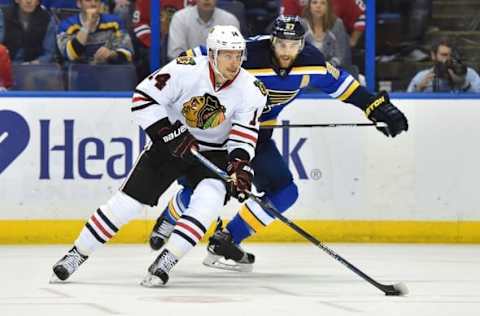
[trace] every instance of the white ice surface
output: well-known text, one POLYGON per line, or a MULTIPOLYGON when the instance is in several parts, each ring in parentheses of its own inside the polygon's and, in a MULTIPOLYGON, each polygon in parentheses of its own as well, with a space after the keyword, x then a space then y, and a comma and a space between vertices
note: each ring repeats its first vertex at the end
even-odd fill
POLYGON ((68 246, 0 246, 0 316, 21 315, 36 316, 139 315, 143 316, 158 315, 181 316, 213 315, 232 316, 282 315, 297 316, 305 315, 328 316, 344 315, 421 316, 480 315, 480 246, 428 245, 329 244, 330 247, 363 271, 381 283, 390 284, 402 281, 409 287, 410 293, 407 297, 386 297, 378 290, 319 249, 310 244, 246 244, 245 248, 255 253, 257 260, 253 274, 214 270, 200 265, 206 250, 202 243, 180 261, 172 273, 167 287, 154 289, 143 288, 139 284, 148 266, 156 256, 146 245, 111 245, 98 250, 71 278, 67 284, 48 284, 52 265, 68 250, 68 246))

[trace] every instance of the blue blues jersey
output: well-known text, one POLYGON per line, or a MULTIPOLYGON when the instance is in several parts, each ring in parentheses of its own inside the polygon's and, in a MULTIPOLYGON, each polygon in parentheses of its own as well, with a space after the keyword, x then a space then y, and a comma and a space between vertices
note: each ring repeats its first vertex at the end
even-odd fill
POLYGON ((95 53, 100 47, 104 46, 114 51, 119 55, 118 62, 129 62, 132 60, 133 48, 131 40, 122 20, 115 15, 105 14, 101 14, 96 28, 94 32, 90 33, 85 44, 81 44, 76 38, 76 34, 80 31, 82 24, 80 13, 69 17, 61 22, 58 28, 57 37, 57 44, 61 53, 66 60, 80 62, 90 62, 94 60, 95 53))
MULTIPOLYGON (((372 97, 349 73, 340 68, 336 68, 326 61, 322 53, 311 44, 305 42, 305 46, 289 69, 282 69, 276 64, 271 46, 270 35, 253 37, 247 40, 246 59, 241 66, 263 82, 269 93, 268 104, 261 116, 260 121, 267 124, 274 123, 281 111, 287 106, 308 87, 317 88, 334 98, 353 104, 361 109, 365 109, 372 97)), ((184 53, 192 56, 200 54, 208 55, 205 47, 201 46, 184 53)))

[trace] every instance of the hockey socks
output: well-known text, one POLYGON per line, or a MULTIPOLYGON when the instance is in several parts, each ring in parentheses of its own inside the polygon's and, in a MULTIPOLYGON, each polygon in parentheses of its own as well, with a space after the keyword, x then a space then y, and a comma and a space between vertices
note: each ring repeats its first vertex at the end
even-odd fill
POLYGON ((168 249, 179 259, 183 256, 198 243, 206 232, 206 228, 200 221, 193 217, 186 215, 182 215, 182 216, 177 223, 167 244, 166 247, 168 249))
POLYGON ((190 200, 192 193, 192 189, 188 188, 189 187, 184 187, 172 198, 170 200, 167 207, 166 207, 161 216, 165 217, 166 220, 172 224, 175 224, 178 219, 179 219, 189 206, 190 200))
POLYGON ((82 254, 88 256, 98 248, 113 238, 122 226, 138 215, 143 207, 143 205, 137 201, 122 192, 117 192, 107 203, 99 208, 91 215, 74 244, 82 254))
POLYGON ((99 208, 94 214, 92 214, 82 230, 79 236, 75 242, 75 246, 85 255, 90 255, 92 252, 115 236, 119 229, 119 227, 113 223, 111 219, 99 208))
POLYGON ((207 228, 217 216, 219 211, 223 205, 225 193, 225 186, 220 180, 214 179, 204 179, 197 186, 194 193, 191 197, 190 206, 180 218, 177 222, 171 235, 165 247, 179 260, 199 242, 206 232, 207 228))

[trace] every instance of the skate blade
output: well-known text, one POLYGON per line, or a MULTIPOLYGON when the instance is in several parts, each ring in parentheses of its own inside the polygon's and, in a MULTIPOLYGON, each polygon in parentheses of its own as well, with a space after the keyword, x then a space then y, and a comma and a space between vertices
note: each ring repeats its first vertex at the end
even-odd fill
POLYGON ((158 277, 148 272, 147 274, 141 282, 140 285, 144 287, 152 288, 163 287, 164 285, 163 281, 158 277))
POLYGON ((253 264, 246 264, 240 263, 230 260, 226 260, 221 256, 216 255, 208 253, 203 261, 203 265, 213 268, 218 269, 239 272, 253 272, 253 264))
POLYGON ((58 278, 56 274, 54 273, 53 272, 49 280, 50 285, 51 284, 59 284, 66 283, 66 281, 64 281, 58 278))

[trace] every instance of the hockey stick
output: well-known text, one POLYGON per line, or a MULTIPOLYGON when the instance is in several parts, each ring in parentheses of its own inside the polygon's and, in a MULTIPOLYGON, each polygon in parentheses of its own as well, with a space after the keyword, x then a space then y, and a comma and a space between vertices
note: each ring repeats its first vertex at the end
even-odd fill
POLYGON ((335 123, 313 124, 290 124, 268 125, 261 125, 260 128, 263 129, 289 128, 310 128, 321 127, 325 128, 340 127, 372 127, 370 126, 377 127, 387 127, 387 125, 386 124, 381 122, 379 123, 369 122, 371 123, 335 123))
MULTIPOLYGON (((329 248, 313 236, 291 221, 276 209, 269 203, 264 201, 259 197, 251 193, 248 193, 250 199, 251 198, 272 215, 276 217, 303 237, 324 251, 329 255, 341 263, 349 269, 380 290, 388 296, 403 296, 408 294, 408 289, 405 284, 401 282, 391 285, 382 284, 376 281, 363 272, 348 261, 329 248)), ((197 151, 192 149, 192 154, 196 157, 198 161, 221 178, 224 182, 229 182, 233 181, 229 175, 211 162, 197 151)))

